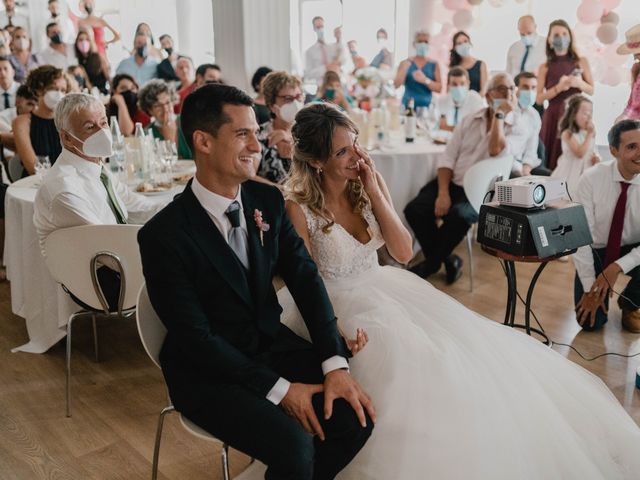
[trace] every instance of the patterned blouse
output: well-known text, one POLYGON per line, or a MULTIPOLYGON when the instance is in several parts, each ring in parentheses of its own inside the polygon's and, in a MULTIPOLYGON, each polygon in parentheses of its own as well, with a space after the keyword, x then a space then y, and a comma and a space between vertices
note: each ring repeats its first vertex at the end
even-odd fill
POLYGON ((624 112, 625 117, 636 120, 640 120, 640 72, 637 76, 632 88, 628 102, 624 112))
POLYGON ((268 136, 273 130, 272 121, 264 122, 260 127, 260 131, 258 135, 258 139, 262 145, 262 160, 256 174, 275 183, 282 183, 289 172, 291 161, 290 159, 281 158, 275 145, 271 147, 268 146, 268 136))

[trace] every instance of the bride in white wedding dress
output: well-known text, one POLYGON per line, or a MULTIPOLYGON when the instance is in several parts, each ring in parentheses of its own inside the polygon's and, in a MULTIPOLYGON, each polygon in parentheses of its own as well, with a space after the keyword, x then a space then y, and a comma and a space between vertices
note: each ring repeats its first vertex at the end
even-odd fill
MULTIPOLYGON (((403 262, 410 256, 411 238, 394 212, 386 187, 366 152, 356 145, 356 129, 347 117, 332 107, 318 103, 299 111, 293 130, 295 145, 288 209, 293 224, 311 251, 327 287, 340 326, 347 336, 353 336, 358 328, 365 328, 369 338, 368 345, 349 362, 352 374, 372 398, 378 417, 371 439, 338 478, 356 480, 476 479, 481 480, 640 479, 640 430, 600 379, 527 335, 485 319, 408 271, 378 265, 376 250, 386 243, 390 254, 403 262)), ((277 294, 284 309, 282 321, 303 337, 309 338, 294 302, 285 288, 277 294)), ((260 478, 265 469, 254 464, 239 479, 260 478)))

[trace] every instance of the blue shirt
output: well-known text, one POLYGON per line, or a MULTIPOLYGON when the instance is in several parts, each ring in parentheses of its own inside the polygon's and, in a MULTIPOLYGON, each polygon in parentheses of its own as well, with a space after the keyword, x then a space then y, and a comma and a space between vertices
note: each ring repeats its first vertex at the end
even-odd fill
MULTIPOLYGON (((413 77, 413 72, 417 70, 417 66, 414 61, 411 64, 407 72, 405 80, 405 90, 402 102, 404 106, 406 106, 410 98, 414 98, 414 107, 427 107, 430 105, 432 97, 432 92, 426 85, 417 82, 413 77)), ((430 61, 425 64, 421 70, 425 75, 432 80, 435 80, 435 73, 436 63, 430 61)))
POLYGON ((150 57, 147 57, 141 65, 138 65, 135 60, 135 56, 131 56, 121 61, 116 70, 116 74, 127 74, 132 76, 140 87, 141 87, 150 80, 157 78, 157 70, 158 60, 150 57))

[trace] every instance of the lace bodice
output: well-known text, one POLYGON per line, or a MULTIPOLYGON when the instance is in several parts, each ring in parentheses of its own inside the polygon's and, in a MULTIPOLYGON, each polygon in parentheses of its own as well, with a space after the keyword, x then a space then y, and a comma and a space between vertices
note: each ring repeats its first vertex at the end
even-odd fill
POLYGON ((377 251, 384 243, 381 230, 370 207, 366 207, 363 213, 363 217, 369 226, 370 241, 364 245, 350 234, 339 224, 335 223, 327 234, 322 229, 327 222, 316 215, 305 205, 300 205, 304 213, 307 222, 311 243, 312 253, 322 277, 326 280, 333 280, 356 276, 378 265, 377 251))

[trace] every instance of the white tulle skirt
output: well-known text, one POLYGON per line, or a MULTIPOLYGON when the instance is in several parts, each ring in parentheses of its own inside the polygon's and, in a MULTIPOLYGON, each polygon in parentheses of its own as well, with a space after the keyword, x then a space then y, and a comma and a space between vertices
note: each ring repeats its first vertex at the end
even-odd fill
MULTIPOLYGON (((411 273, 391 267, 378 267, 357 278, 326 282, 341 328, 351 336, 359 326, 366 329, 370 340, 365 349, 349 362, 352 374, 372 397, 378 414, 377 424, 367 444, 338 478, 351 480, 480 479, 484 480, 547 479, 640 479, 640 430, 600 379, 532 338, 480 316, 411 273)), ((277 294, 284 309, 283 322, 307 339, 308 334, 288 290, 283 289, 277 294)), ((265 466, 254 465, 240 479, 262 478, 265 466)))

